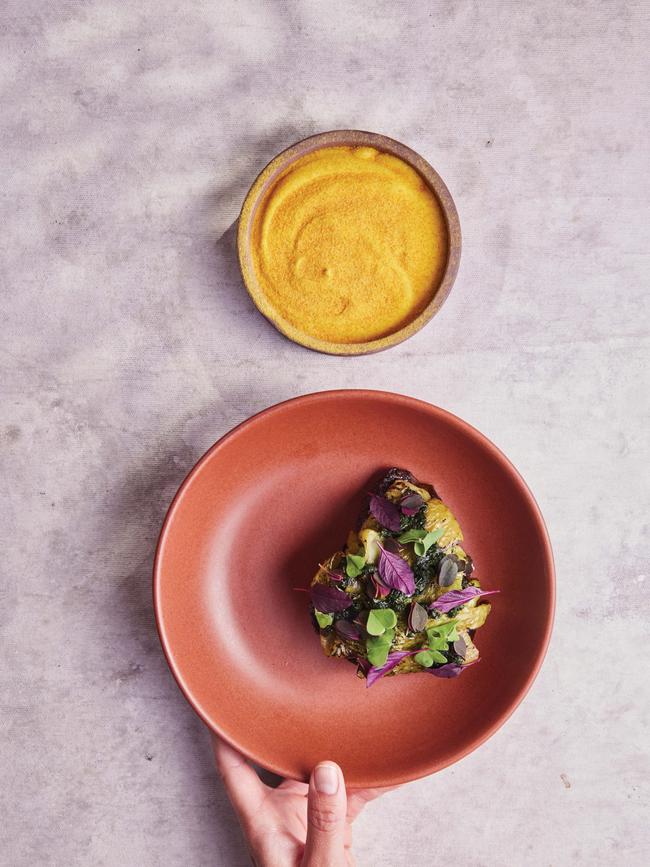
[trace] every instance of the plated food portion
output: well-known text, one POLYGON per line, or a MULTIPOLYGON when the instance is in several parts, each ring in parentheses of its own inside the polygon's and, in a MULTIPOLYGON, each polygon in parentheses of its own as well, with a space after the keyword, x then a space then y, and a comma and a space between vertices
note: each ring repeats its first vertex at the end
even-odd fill
POLYGON ((462 758, 493 734, 521 702, 539 670, 551 631, 554 603, 554 574, 552 552, 541 514, 524 481, 498 448, 467 423, 440 408, 403 395, 365 390, 346 390, 305 395, 267 409, 230 431, 206 453, 183 483, 167 515, 158 546, 154 571, 154 600, 157 625, 170 668, 191 705, 211 729, 258 764, 281 776, 307 781, 314 766, 326 755, 342 767, 349 787, 387 787, 430 774, 462 758), (433 544, 423 536, 399 544, 416 583, 422 578, 415 562, 426 554, 440 568, 444 556, 456 557, 461 591, 481 576, 481 587, 502 592, 435 616, 429 605, 454 589, 424 575, 429 591, 419 596, 430 626, 461 619, 486 613, 485 602, 493 605, 483 629, 464 628, 482 659, 450 681, 426 673, 449 664, 450 635, 431 633, 448 663, 433 659, 430 669, 415 663, 416 654, 402 658, 413 667, 394 668, 406 676, 383 678, 369 689, 354 675, 357 666, 323 654, 309 611, 310 581, 321 561, 336 577, 319 570, 318 585, 345 593, 345 608, 329 611, 332 623, 320 630, 328 648, 343 659, 361 658, 363 669, 374 667, 367 658, 371 633, 392 646, 371 651, 373 656, 422 649, 428 642, 428 631, 409 632, 408 617, 416 597, 403 599, 380 584, 397 580, 367 569, 362 532, 373 528, 388 551, 409 518, 413 530, 446 530, 433 544), (375 495, 398 508, 399 533, 365 509, 357 526, 360 501, 371 485, 375 495), (433 482, 439 497, 425 483, 392 473, 381 489, 368 481, 390 466, 409 467, 416 478, 433 482), (391 488, 400 480, 425 492, 426 509, 409 516, 408 485, 391 488), (360 636, 336 642, 342 621, 359 628, 360 636), (396 613, 376 616, 364 622, 362 612, 387 607, 396 613), (467 538, 464 543, 456 523, 439 499, 450 505, 467 538), (373 573, 379 589, 362 595, 373 573), (364 559, 350 562, 353 577, 347 575, 347 553, 364 559), (351 527, 355 529, 354 545, 343 546, 351 527), (477 565, 470 572, 467 550, 477 565), (304 593, 294 592, 299 575, 304 593))
POLYGON ((480 658, 473 635, 485 622, 492 606, 483 599, 500 591, 483 589, 475 576, 472 559, 463 546, 463 534, 455 517, 430 484, 418 482, 408 470, 393 468, 387 472, 375 492, 371 493, 357 529, 350 532, 345 549, 336 552, 320 565, 311 585, 312 618, 326 655, 346 659, 357 665, 357 673, 371 686, 383 676, 419 672, 445 678, 456 677, 480 658))

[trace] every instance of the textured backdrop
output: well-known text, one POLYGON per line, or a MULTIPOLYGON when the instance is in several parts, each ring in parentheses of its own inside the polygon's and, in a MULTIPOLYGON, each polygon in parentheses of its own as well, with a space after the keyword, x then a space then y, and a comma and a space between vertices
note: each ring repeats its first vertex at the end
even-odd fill
POLYGON ((208 739, 166 670, 153 624, 150 597, 151 555, 164 510, 185 473, 216 438, 257 410, 299 393, 334 387, 373 387, 399 391, 437 403, 469 420, 503 448, 528 481, 548 522, 557 560, 559 597, 556 627, 546 664, 528 699, 491 742, 453 768, 392 793, 370 807, 356 826, 356 852, 364 867, 425 867, 437 861, 475 867, 642 864, 648 852, 647 664, 648 556, 648 217, 648 2, 323 2, 123 0, 4 0, 0 14, 2 264, 1 417, 2 455, 0 861, 12 867, 39 865, 244 865, 248 861, 231 811, 212 768, 208 739), (313 354, 286 341, 256 312, 241 286, 235 257, 233 224, 247 186, 269 157, 302 136, 336 127, 359 127, 398 137, 422 153, 445 178, 458 204, 465 242, 459 279, 440 315, 410 342, 375 357, 340 359, 313 354))

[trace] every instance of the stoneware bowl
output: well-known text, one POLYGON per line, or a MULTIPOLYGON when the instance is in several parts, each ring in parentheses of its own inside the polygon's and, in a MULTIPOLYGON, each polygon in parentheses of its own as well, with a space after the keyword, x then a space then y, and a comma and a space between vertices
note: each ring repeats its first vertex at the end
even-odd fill
POLYGON ((159 632, 168 663, 188 701, 208 726, 255 762, 283 776, 306 780, 315 763, 328 758, 341 764, 349 786, 390 786, 427 775, 456 761, 480 745, 502 725, 526 694, 541 664, 550 635, 554 606, 554 571, 550 544, 540 512, 527 486, 505 456, 476 429, 442 409, 408 397, 384 392, 347 390, 316 393, 282 403, 257 414, 219 440, 194 467, 172 503, 162 529, 154 566, 154 604, 159 632), (417 673, 382 679, 368 690, 350 663, 325 657, 310 622, 307 588, 320 560, 342 546, 370 485, 391 465, 410 469, 419 479, 431 482, 458 517, 483 587, 502 590, 492 598, 492 613, 476 636, 482 659, 455 680, 444 680, 417 673))
POLYGON ((450 192, 437 172, 417 153, 398 141, 375 133, 356 130, 337 130, 322 133, 300 141, 278 155, 267 165, 256 179, 245 198, 239 219, 237 242, 240 267, 244 283, 257 308, 276 328, 293 341, 314 350, 335 355, 356 355, 377 352, 398 344, 416 333, 437 313, 451 290, 458 270, 461 250, 461 234, 458 214, 450 192), (277 178, 293 162, 313 150, 335 146, 369 146, 398 157, 418 171, 437 197, 446 221, 448 236, 447 262, 439 284, 426 308, 414 319, 405 326, 386 336, 365 342, 341 343, 322 340, 300 330, 281 316, 259 284, 254 271, 251 247, 251 232, 256 211, 267 191, 277 178))

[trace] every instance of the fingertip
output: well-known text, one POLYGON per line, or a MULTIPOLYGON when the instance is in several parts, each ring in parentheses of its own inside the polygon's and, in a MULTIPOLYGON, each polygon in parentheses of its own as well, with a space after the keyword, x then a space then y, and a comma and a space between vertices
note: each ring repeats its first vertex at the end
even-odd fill
POLYGON ((321 761, 313 768, 310 778, 307 817, 307 833, 304 865, 326 863, 344 863, 344 849, 346 838, 346 823, 347 797, 341 768, 334 761, 321 761))
POLYGON ((343 776, 341 768, 334 762, 330 761, 323 761, 316 765, 311 776, 311 782, 316 791, 320 794, 327 795, 335 795, 344 784, 343 776))

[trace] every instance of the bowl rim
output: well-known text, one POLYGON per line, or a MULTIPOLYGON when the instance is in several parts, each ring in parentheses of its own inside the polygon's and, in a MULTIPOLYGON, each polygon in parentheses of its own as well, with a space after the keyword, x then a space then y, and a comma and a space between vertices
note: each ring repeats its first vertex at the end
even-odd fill
POLYGON ((270 765, 268 761, 221 731, 218 722, 210 717, 189 687, 174 660, 171 647, 164 627, 160 586, 161 582, 162 561, 172 521, 192 481, 216 452, 220 450, 252 424, 256 424, 267 417, 282 412, 290 405, 298 403, 316 403, 337 396, 360 398, 382 398, 397 402, 403 406, 431 411, 478 439, 513 478, 530 507, 539 531, 548 573, 548 590, 549 604, 546 613, 543 637, 534 662, 523 685, 513 700, 491 726, 448 760, 429 766, 424 773, 408 774, 396 774, 386 779, 356 782, 355 787, 386 787, 399 785, 428 776, 454 764, 473 752, 490 738, 505 724, 529 693, 545 659, 553 628, 556 604, 556 573, 550 537, 539 506, 526 482, 507 456, 489 439, 476 428, 453 413, 429 402, 398 393, 368 389, 333 389, 300 395, 272 405, 252 415, 221 436, 197 461, 183 480, 174 496, 163 521, 153 561, 153 606, 156 625, 165 658, 175 680, 189 704, 210 730, 255 763, 282 777, 295 779, 295 772, 278 761, 270 765))
POLYGON ((385 350, 399 344, 419 331, 433 318, 449 295, 459 269, 462 241, 458 211, 449 190, 439 174, 421 155, 400 141, 381 134, 363 130, 347 129, 335 129, 309 136, 296 142, 276 155, 255 178, 244 199, 238 220, 237 246, 240 269, 244 284, 257 309, 283 334, 292 341, 312 350, 328 354, 349 356, 367 354, 385 350), (317 148, 345 146, 369 146, 396 156, 418 171, 435 195, 442 211, 447 229, 448 241, 447 259, 441 279, 430 301, 419 315, 401 328, 383 337, 361 342, 337 342, 320 339, 303 331, 281 317, 259 285, 254 271, 250 242, 252 223, 268 181, 299 158, 317 148))

